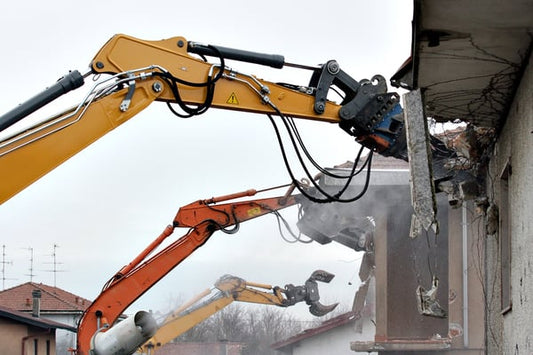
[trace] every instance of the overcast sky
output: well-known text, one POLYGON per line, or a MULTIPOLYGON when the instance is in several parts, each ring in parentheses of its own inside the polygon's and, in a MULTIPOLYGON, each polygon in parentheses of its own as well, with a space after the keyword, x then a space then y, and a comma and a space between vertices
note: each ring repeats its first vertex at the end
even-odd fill
MULTIPOLYGON (((156 103, 5 203, 0 206, 0 243, 5 246, 5 289, 29 281, 31 248, 33 252, 33 281, 54 285, 53 253, 56 244, 56 286, 91 300, 98 295, 104 283, 148 245, 172 220, 179 207, 197 200, 253 188, 260 189, 289 182, 274 132, 267 116, 212 109, 200 117, 185 120, 177 118, 162 103, 156 103)), ((0 113, 4 113, 54 82, 69 70, 85 72, 91 59, 105 42, 118 32, 149 40, 184 36, 187 40, 283 55, 288 62, 315 65, 335 58, 343 70, 359 81, 379 73, 389 78, 409 56, 412 12, 411 0, 343 1, 198 1, 97 1, 86 2, 53 0, 36 2, 3 2, 0 11, 0 35, 2 39, 0 113)), ((321 288, 324 303, 340 301, 349 309, 358 284, 357 273, 361 254, 340 245, 288 244, 279 236, 275 216, 269 215, 244 223, 236 235, 216 233, 208 242, 135 303, 127 312, 141 309, 166 310, 176 297, 188 298, 213 284, 219 276, 229 273, 247 280, 283 286, 287 283, 302 284, 314 269, 324 269, 337 274, 331 284, 321 288)), ((297 124, 310 151, 323 166, 330 166, 352 160, 358 151, 354 141, 336 126, 300 120, 297 124)), ((268 80, 307 84, 309 72, 248 66, 233 62, 230 66, 268 80)), ((291 221, 296 221, 296 209, 290 209, 283 213, 291 221)), ((80 97, 88 91, 88 84, 72 95, 80 97)), ((185 230, 175 230, 174 238, 184 235, 185 230)), ((46 109, 51 113, 58 109, 55 104, 46 109)), ((306 309, 300 304, 294 312, 306 309)))

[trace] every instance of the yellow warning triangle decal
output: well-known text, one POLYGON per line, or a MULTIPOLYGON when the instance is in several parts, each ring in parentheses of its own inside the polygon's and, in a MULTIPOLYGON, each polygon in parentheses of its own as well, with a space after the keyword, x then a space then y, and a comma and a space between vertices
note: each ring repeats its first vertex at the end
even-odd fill
POLYGON ((238 105, 239 103, 237 98, 234 92, 232 92, 232 93, 227 100, 226 103, 231 104, 233 104, 238 105))

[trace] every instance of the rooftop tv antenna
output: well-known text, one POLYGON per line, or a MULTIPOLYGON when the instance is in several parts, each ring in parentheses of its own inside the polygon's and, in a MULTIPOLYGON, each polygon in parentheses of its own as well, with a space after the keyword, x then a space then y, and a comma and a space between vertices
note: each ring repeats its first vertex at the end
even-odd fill
POLYGON ((13 262, 11 261, 6 261, 6 255, 5 251, 6 247, 4 244, 2 247, 2 258, 1 262, 2 266, 2 290, 6 289, 5 288, 5 282, 7 279, 5 275, 5 266, 8 265, 13 265, 13 262))
POLYGON ((54 278, 54 282, 53 286, 56 287, 57 275, 57 273, 62 271, 64 270, 58 270, 57 267, 58 264, 63 264, 59 262, 57 262, 57 256, 56 249, 60 246, 56 244, 53 244, 53 252, 51 256, 52 256, 53 260, 52 265, 53 263, 53 269, 51 270, 44 270, 48 272, 53 272, 54 278))
POLYGON ((30 251, 30 267, 29 269, 30 273, 28 274, 26 274, 26 276, 30 276, 30 282, 33 282, 33 276, 37 276, 32 272, 34 271, 33 267, 34 255, 32 246, 25 249, 29 251, 30 251))

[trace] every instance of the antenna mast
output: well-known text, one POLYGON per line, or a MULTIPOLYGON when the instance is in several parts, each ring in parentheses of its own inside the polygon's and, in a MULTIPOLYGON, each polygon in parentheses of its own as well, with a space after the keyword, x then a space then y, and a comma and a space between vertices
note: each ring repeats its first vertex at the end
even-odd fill
POLYGON ((30 282, 33 282, 33 276, 37 276, 34 274, 33 273, 33 260, 34 262, 33 254, 33 248, 31 247, 25 248, 30 251, 30 267, 29 269, 30 273, 25 276, 30 276, 30 282))
POLYGON ((60 246, 54 243, 53 246, 53 252, 51 256, 52 256, 53 260, 53 266, 52 270, 45 270, 48 272, 53 272, 54 276, 54 287, 57 287, 57 273, 64 270, 58 270, 57 267, 58 264, 62 264, 57 262, 57 254, 56 249, 60 246))
POLYGON ((53 259, 53 272, 52 270, 54 277, 54 287, 56 287, 56 279, 58 270, 57 269, 56 253, 56 249, 58 246, 58 245, 54 243, 53 248, 53 255, 52 253, 53 259))
POLYGON ((5 288, 5 282, 6 278, 5 273, 5 265, 11 265, 14 263, 11 261, 6 261, 6 255, 5 251, 6 247, 5 245, 2 245, 2 262, 1 260, 2 268, 2 290, 6 289, 5 288))

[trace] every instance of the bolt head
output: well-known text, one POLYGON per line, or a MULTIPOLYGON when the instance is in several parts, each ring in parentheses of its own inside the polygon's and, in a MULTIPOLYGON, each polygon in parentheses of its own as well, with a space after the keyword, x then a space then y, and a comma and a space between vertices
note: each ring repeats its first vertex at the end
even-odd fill
POLYGON ((153 91, 158 93, 161 92, 163 88, 161 82, 157 81, 153 83, 152 87, 153 91))
POLYGON ((335 61, 330 61, 329 63, 328 61, 327 68, 328 72, 333 75, 337 74, 340 70, 339 64, 335 61))
POLYGON ((315 112, 320 114, 324 112, 325 107, 323 103, 317 103, 315 106, 315 112))

